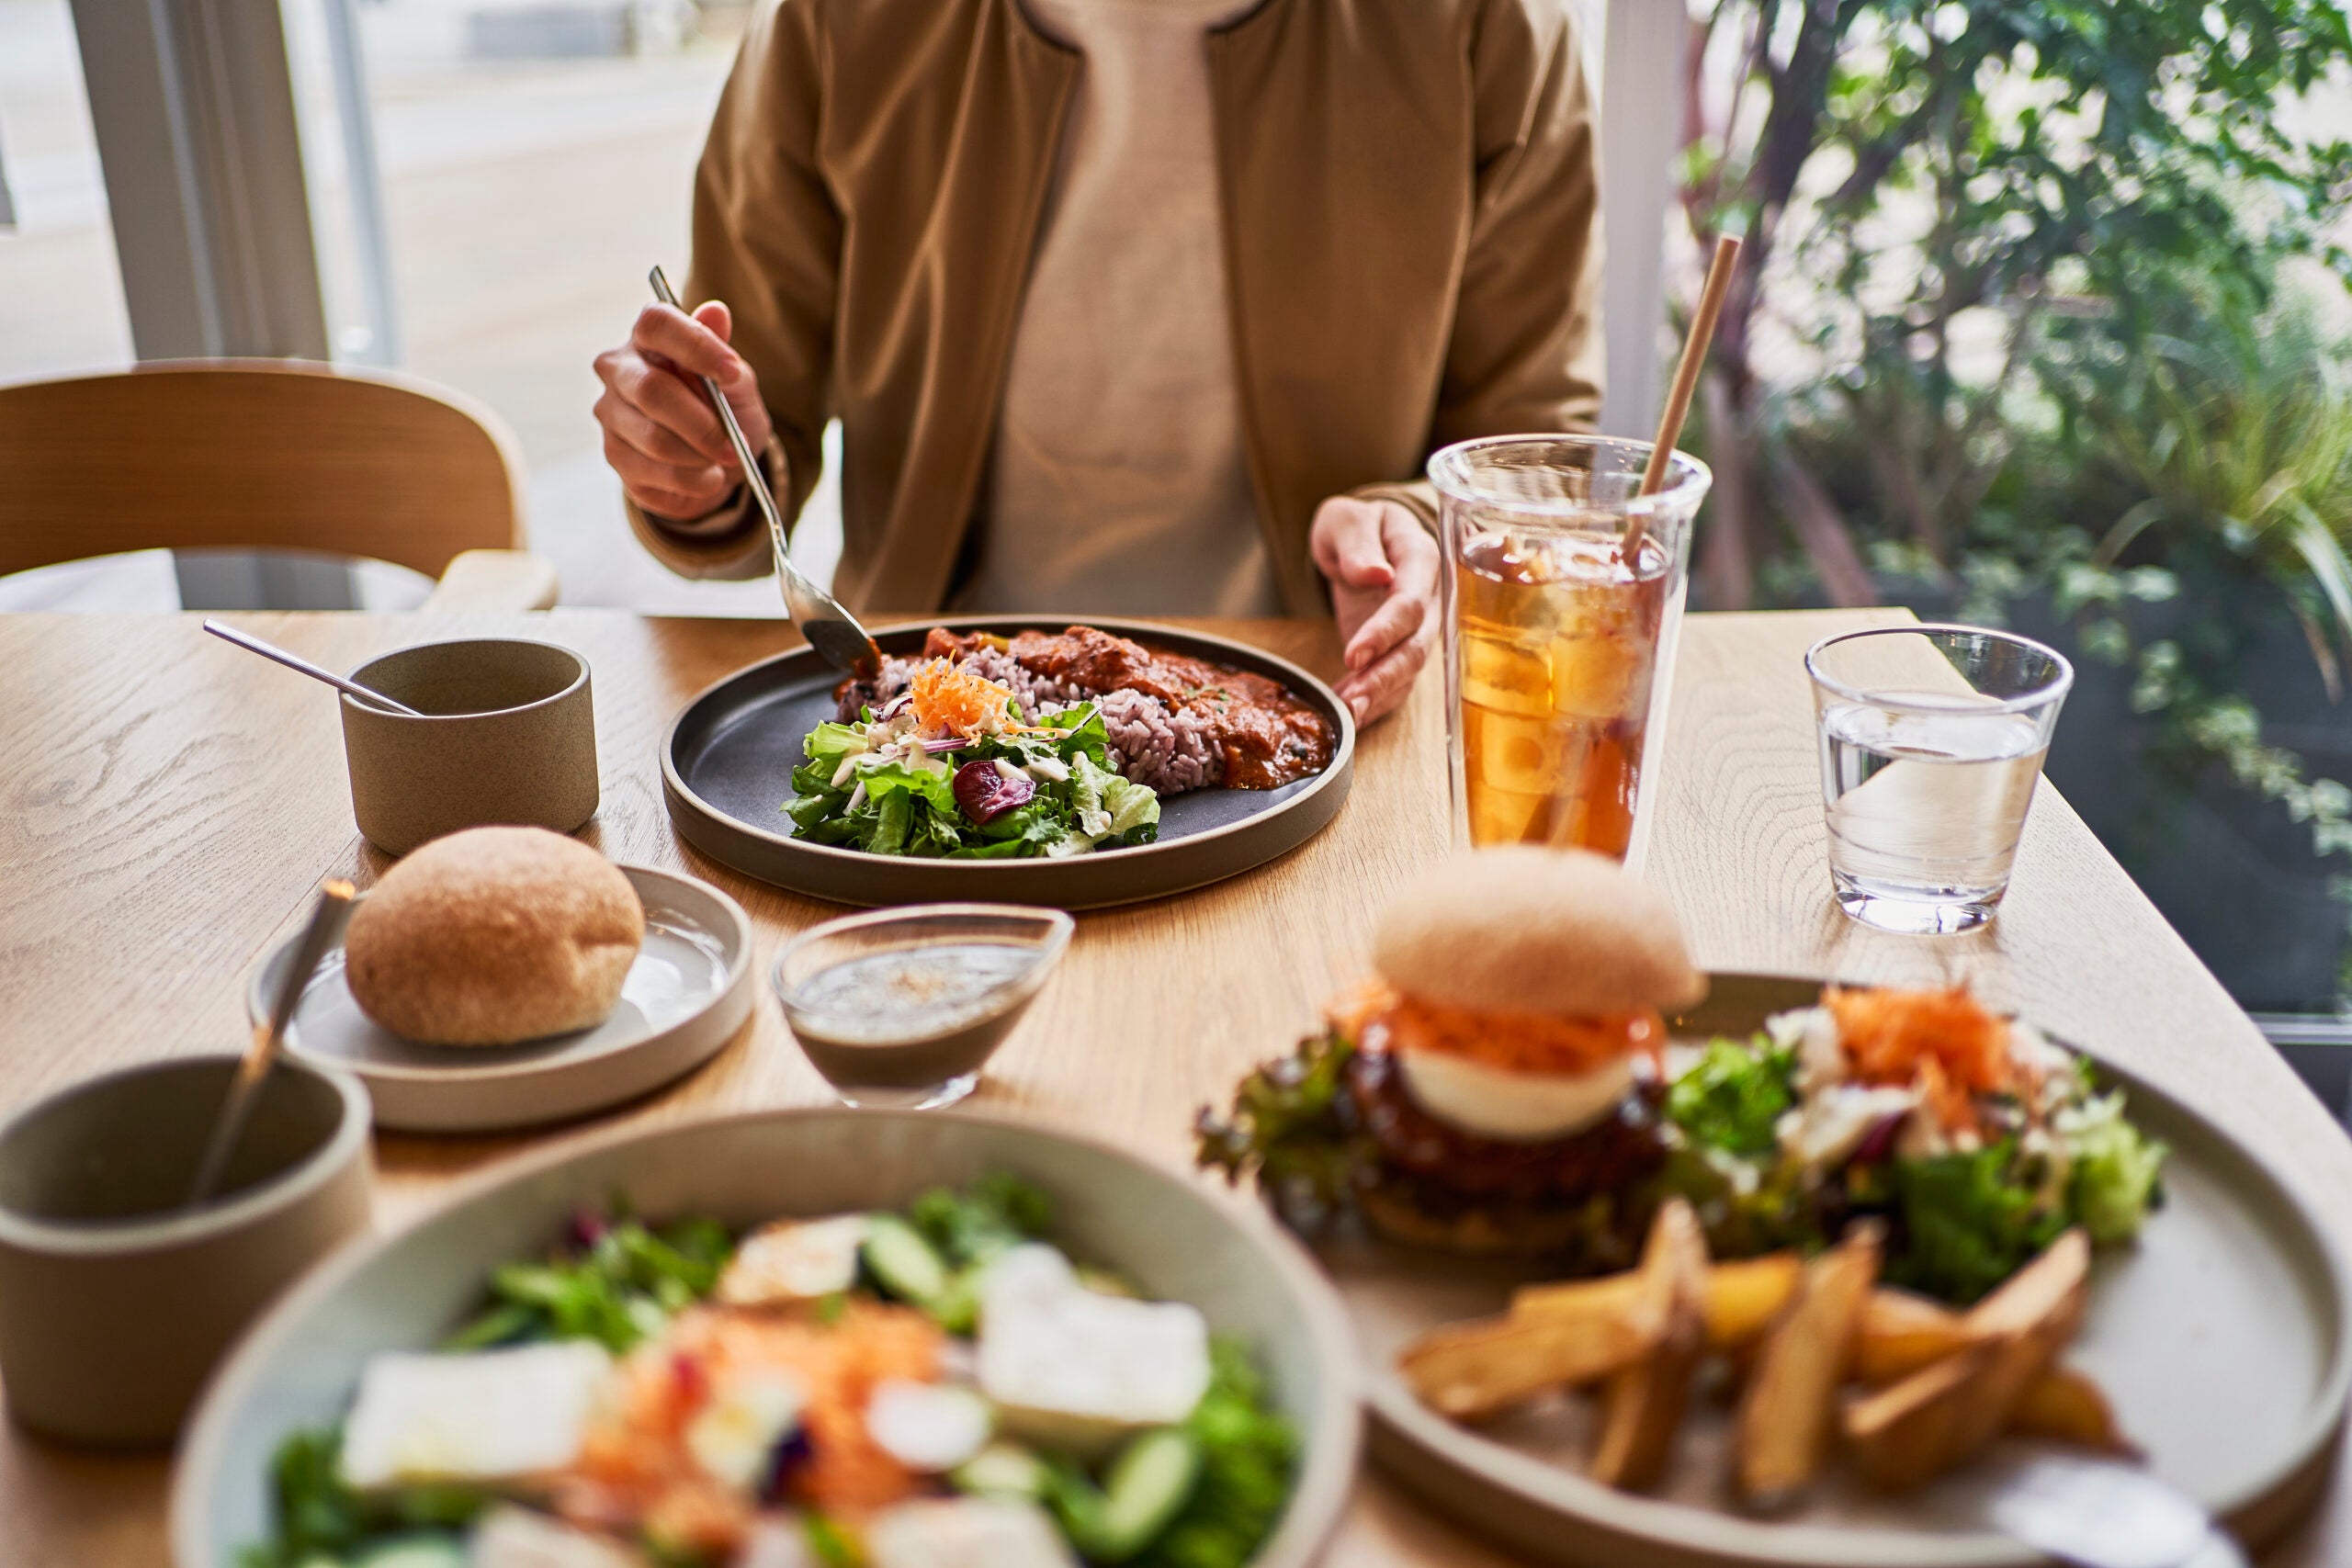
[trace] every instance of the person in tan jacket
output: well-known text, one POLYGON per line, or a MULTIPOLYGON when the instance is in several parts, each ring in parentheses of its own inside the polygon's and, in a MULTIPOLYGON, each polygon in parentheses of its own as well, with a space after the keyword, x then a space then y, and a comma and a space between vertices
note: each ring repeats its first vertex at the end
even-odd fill
POLYGON ((722 430, 690 375, 718 378, 790 517, 814 487, 826 421, 842 420, 843 547, 834 591, 854 609, 998 611, 1046 615, 1336 614, 1348 671, 1338 688, 1363 720, 1391 711, 1410 690, 1439 630, 1434 500, 1419 471, 1434 447, 1476 435, 1586 427, 1599 407, 1597 183, 1591 100, 1567 0, 762 0, 720 101, 695 182, 689 314, 650 305, 624 344, 597 356, 605 444, 646 547, 684 574, 748 578, 769 569, 769 548, 722 430))

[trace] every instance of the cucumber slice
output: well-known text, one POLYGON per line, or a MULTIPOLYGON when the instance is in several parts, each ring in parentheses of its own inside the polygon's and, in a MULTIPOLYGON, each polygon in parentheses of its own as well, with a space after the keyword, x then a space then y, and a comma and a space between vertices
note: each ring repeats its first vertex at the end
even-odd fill
POLYGON ((942 1328, 950 1334, 967 1337, 977 1332, 979 1303, 979 1280, 986 1265, 973 1265, 953 1274, 940 1293, 925 1303, 931 1314, 942 1328))
POLYGON ((1202 1454, 1196 1439, 1183 1428, 1155 1427, 1133 1438, 1112 1461, 1101 1491, 1065 1483, 1059 1490, 1065 1526, 1081 1554, 1093 1563, 1114 1564, 1131 1560, 1159 1537, 1191 1498, 1201 1476, 1202 1454))
POLYGON ((865 1269, 884 1291, 901 1301, 926 1306, 939 1298, 948 1286, 950 1278, 946 1266, 932 1245, 911 1225, 894 1215, 879 1214, 873 1216, 860 1255, 865 1269))
POLYGON ((353 1568, 468 1568, 471 1557, 466 1545, 458 1538, 437 1534, 401 1537, 378 1543, 363 1551, 353 1562, 353 1568))
POLYGON ((1018 1497, 1034 1501, 1044 1499, 1051 1481, 1047 1467, 1033 1451, 1014 1442, 994 1441, 950 1474, 950 1482, 958 1491, 972 1495, 1018 1497))

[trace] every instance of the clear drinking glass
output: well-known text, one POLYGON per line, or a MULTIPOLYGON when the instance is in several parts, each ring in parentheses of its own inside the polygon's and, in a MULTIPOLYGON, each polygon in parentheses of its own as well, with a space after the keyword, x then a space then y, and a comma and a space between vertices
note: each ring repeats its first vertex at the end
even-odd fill
POLYGON ((982 1067, 1014 1028, 1068 947, 1075 922, 1060 910, 989 904, 938 904, 848 916, 809 928, 783 947, 771 976, 788 1026, 811 1063, 844 1102, 853 1106, 926 1109, 959 1101, 976 1088, 982 1067))
POLYGON ((1692 519, 1713 479, 1704 464, 1676 451, 1657 494, 1637 494, 1652 443, 1587 435, 1521 435, 1466 441, 1436 453, 1427 470, 1441 495, 1446 673, 1453 830, 1457 846, 1525 842, 1589 849, 1623 860, 1635 844, 1646 740, 1661 732, 1683 606, 1692 519), (1629 561, 1622 546, 1629 523, 1640 517, 1644 532, 1629 561))
POLYGON ((2002 632, 1955 625, 1882 627, 1824 638, 1805 655, 1817 712, 1832 879, 1840 908, 1865 925, 1911 934, 1956 933, 1985 923, 2006 891, 2026 813, 2073 673, 2069 661, 2045 645, 2002 632))

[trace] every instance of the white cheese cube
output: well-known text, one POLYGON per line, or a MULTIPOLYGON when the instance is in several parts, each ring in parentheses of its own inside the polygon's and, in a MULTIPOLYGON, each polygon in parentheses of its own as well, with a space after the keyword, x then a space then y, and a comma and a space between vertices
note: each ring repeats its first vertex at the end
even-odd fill
POLYGON ((860 1251, 868 1233, 867 1216, 860 1213, 808 1221, 788 1221, 764 1226, 743 1238, 718 1283, 714 1298, 722 1304, 750 1307, 794 1305, 844 1292, 855 1283, 860 1251))
POLYGON ((549 1516, 513 1506, 501 1506, 487 1512, 475 1527, 469 1542, 469 1568, 644 1568, 644 1560, 637 1551, 607 1538, 582 1531, 549 1516))
POLYGON ((600 1386, 612 1370, 611 1357, 595 1343, 564 1342, 463 1354, 385 1353, 369 1359, 345 1435, 340 1465, 346 1482, 361 1489, 434 1481, 492 1483, 527 1479, 561 1469, 575 1459, 600 1386))
POLYGON ((1016 1499, 973 1497, 905 1502, 875 1514, 864 1535, 868 1568, 1074 1568, 1079 1560, 1051 1517, 1034 1503, 1016 1499))
POLYGON ((967 1388, 888 1378, 876 1385, 869 1397, 864 1419, 870 1436, 886 1452, 916 1473, 934 1474, 953 1470, 980 1451, 993 1433, 993 1414, 987 1401, 967 1388))
POLYGON ((1026 1246, 1005 1255, 983 1280, 978 1360, 979 1388, 998 1405, 1002 1426, 1012 1433, 1087 1455, 1099 1454, 1136 1429, 1181 1422, 1196 1407, 1209 1382, 1208 1327, 1199 1310, 1186 1303, 1144 1302, 1096 1293, 1080 1285, 1067 1260, 1050 1247, 1026 1246))

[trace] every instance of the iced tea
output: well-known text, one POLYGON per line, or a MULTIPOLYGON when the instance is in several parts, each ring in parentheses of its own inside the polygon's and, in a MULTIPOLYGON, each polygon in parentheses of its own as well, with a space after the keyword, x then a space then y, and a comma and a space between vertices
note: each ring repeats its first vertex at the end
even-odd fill
POLYGON ((1644 539, 1629 565, 1612 532, 1491 533, 1462 542, 1455 559, 1463 787, 1473 844, 1530 843, 1582 848, 1623 858, 1630 842, 1672 561, 1656 539, 1644 539))

